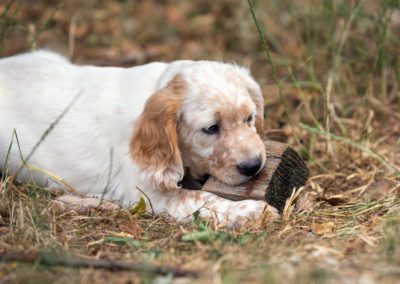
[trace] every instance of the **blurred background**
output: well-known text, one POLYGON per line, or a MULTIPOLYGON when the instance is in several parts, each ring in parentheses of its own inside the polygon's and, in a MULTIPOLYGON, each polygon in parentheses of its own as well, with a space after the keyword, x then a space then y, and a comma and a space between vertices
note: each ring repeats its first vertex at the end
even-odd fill
MULTIPOLYGON (((180 266, 201 271, 206 283, 229 283, 263 279, 265 283, 332 283, 325 281, 352 282, 363 278, 365 283, 398 283, 400 259, 400 89, 400 0, 356 0, 252 1, 261 36, 258 31, 246 0, 203 0, 181 1, 165 0, 109 1, 95 0, 77 1, 0 0, 0 58, 40 48, 56 50, 77 64, 93 64, 107 66, 133 66, 155 61, 170 61, 180 59, 233 61, 249 67, 262 88, 265 99, 265 133, 268 137, 290 143, 306 160, 312 175, 304 191, 307 200, 312 201, 307 210, 290 211, 279 221, 241 234, 214 230, 193 224, 184 225, 120 211, 112 215, 95 211, 86 216, 58 214, 47 210, 53 197, 49 192, 34 187, 0 181, 2 190, 0 198, 0 252, 52 249, 62 252, 98 258, 122 259, 180 266), (207 237, 191 242, 184 242, 181 236, 192 233, 207 237), (262 47, 263 37, 269 49, 262 47)), ((22 265, 0 265, 0 278, 7 274, 18 283, 52 282, 63 270, 43 270, 35 265, 28 270, 22 265)), ((131 283, 131 275, 121 282, 121 273, 81 270, 65 272, 66 284, 74 277, 84 283, 116 277, 117 281, 108 283, 131 283)))

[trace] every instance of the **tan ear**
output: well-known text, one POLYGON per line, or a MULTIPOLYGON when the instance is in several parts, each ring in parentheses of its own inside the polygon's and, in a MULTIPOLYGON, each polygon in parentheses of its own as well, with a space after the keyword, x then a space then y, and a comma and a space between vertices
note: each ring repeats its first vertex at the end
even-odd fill
POLYGON ((143 178, 150 182, 155 188, 162 190, 171 190, 179 188, 178 184, 183 177, 184 173, 181 156, 178 145, 177 121, 186 89, 185 83, 181 76, 177 75, 163 88, 152 94, 146 103, 143 112, 135 123, 130 145, 130 153, 133 160, 137 163, 143 174, 143 178))
POLYGON ((254 79, 251 75, 248 69, 241 67, 239 67, 240 74, 246 85, 246 88, 256 106, 256 118, 255 125, 258 133, 260 134, 263 132, 264 114, 264 98, 261 89, 259 85, 254 79))

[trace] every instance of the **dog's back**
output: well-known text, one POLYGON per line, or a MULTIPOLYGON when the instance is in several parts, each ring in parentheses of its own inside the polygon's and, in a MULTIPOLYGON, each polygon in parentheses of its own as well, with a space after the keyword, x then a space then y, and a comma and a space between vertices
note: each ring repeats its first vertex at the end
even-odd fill
MULTIPOLYGON (((147 98, 155 89, 159 76, 165 69, 166 64, 156 63, 134 68, 95 67, 91 66, 75 66, 57 54, 45 51, 41 51, 0 59, 0 170, 5 171, 5 166, 12 175, 21 165, 20 152, 25 159, 40 140, 40 144, 27 163, 31 168, 30 174, 25 165, 17 177, 24 181, 30 180, 32 174, 36 182, 44 186, 66 187, 59 180, 55 182, 49 175, 59 176, 70 185, 80 191, 101 195, 104 189, 118 191, 121 186, 118 181, 127 180, 115 177, 124 173, 129 165, 130 181, 135 178, 128 150, 133 121, 140 113, 147 98), (43 135, 58 119, 59 121, 41 142, 43 135), (13 142, 7 165, 6 159, 12 140, 13 142), (52 174, 38 173, 43 170, 52 174), (18 136, 20 149, 16 142, 18 136), (17 137, 13 137, 14 129, 17 137)), ((113 197, 122 198, 123 192, 117 193, 113 197)))

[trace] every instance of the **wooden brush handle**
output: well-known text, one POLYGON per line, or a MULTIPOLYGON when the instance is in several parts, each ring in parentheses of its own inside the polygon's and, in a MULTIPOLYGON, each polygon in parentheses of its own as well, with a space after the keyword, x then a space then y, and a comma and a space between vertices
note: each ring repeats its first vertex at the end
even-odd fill
POLYGON ((203 186, 201 190, 211 192, 225 198, 233 200, 242 200, 247 199, 264 200, 282 212, 286 201, 292 193, 293 189, 297 189, 305 184, 309 176, 309 172, 307 167, 299 155, 291 147, 286 144, 268 140, 264 141, 266 152, 266 165, 260 173, 249 181, 243 184, 235 186, 226 185, 211 176, 203 186))

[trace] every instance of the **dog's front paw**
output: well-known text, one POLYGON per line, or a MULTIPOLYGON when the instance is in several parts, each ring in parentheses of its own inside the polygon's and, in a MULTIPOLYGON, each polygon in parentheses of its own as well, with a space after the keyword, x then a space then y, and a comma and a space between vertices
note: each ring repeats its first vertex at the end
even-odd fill
POLYGON ((245 200, 241 201, 233 202, 229 207, 227 211, 221 214, 217 214, 224 220, 217 220, 222 224, 234 228, 240 228, 246 226, 261 225, 268 221, 276 220, 280 216, 277 209, 269 205, 265 202, 256 200, 245 200))

